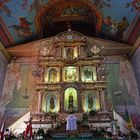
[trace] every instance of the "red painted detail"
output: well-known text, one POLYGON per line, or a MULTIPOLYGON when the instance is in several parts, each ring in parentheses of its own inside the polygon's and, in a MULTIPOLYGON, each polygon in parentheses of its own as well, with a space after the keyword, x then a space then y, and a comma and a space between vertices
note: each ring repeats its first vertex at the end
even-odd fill
POLYGON ((133 30, 128 39, 129 44, 130 43, 134 43, 139 35, 140 35, 140 24, 139 19, 135 26, 133 30))
POLYGON ((0 17, 0 24, 1 26, 0 33, 1 31, 0 36, 2 38, 2 42, 5 42, 3 43, 7 45, 5 46, 10 46, 15 44, 15 42, 13 38, 8 30, 8 29, 3 19, 0 17))
POLYGON ((3 45, 10 46, 11 44, 10 45, 9 41, 7 37, 2 30, 1 28, 0 30, 0 35, 1 43, 2 41, 3 45))

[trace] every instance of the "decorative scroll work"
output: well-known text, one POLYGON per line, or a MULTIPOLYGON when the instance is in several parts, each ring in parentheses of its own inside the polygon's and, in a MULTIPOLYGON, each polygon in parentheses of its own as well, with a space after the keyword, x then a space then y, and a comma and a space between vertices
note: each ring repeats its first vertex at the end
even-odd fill
POLYGON ((100 51, 100 49, 96 46, 95 45, 91 48, 91 52, 95 55, 97 55, 100 51))
POLYGON ((55 39, 51 39, 49 40, 43 41, 41 44, 40 53, 39 51, 40 56, 47 57, 60 57, 59 54, 61 53, 58 53, 60 49, 59 49, 57 45, 55 45, 54 40, 55 39), (54 48, 55 46, 55 50, 54 48))
POLYGON ((44 57, 48 55, 49 53, 49 51, 47 47, 43 47, 40 51, 40 54, 44 57))

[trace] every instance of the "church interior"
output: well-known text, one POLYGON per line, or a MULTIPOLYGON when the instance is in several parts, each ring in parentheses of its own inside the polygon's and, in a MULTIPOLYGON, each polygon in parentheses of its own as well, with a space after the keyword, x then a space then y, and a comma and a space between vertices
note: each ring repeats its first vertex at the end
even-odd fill
POLYGON ((127 139, 134 136, 130 134, 136 134, 136 140, 140 131, 140 54, 140 0, 46 0, 1 0, 0 3, 0 128, 1 139, 12 136, 23 139, 55 139, 84 138, 95 138, 114 139, 120 137, 127 139))

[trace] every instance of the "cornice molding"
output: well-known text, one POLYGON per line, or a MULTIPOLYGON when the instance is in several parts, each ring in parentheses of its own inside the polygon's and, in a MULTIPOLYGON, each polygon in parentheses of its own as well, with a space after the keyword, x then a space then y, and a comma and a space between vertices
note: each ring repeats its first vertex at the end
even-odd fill
MULTIPOLYGON (((112 41, 110 41, 108 40, 90 37, 87 37, 87 39, 91 42, 96 44, 96 46, 100 47, 102 49, 103 53, 103 55, 128 55, 130 52, 132 47, 133 46, 128 44, 112 41)), ((38 52, 42 45, 46 43, 45 42, 53 39, 55 37, 51 37, 51 38, 42 39, 37 41, 35 41, 28 43, 16 46, 11 47, 6 49, 11 56, 22 57, 34 57, 39 54, 38 53, 38 52)))
POLYGON ((11 57, 7 51, 4 47, 2 43, 0 41, 0 51, 5 57, 9 62, 11 59, 11 57))
POLYGON ((139 36, 131 50, 128 56, 130 57, 128 58, 131 58, 139 47, 140 47, 140 36, 139 36))

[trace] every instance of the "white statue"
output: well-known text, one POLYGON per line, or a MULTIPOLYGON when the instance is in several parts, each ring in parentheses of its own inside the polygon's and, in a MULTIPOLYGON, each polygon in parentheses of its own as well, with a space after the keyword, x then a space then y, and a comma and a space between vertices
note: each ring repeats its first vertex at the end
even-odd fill
POLYGON ((77 117, 74 115, 70 114, 67 118, 66 121, 67 119, 66 130, 72 131, 77 130, 77 117))

